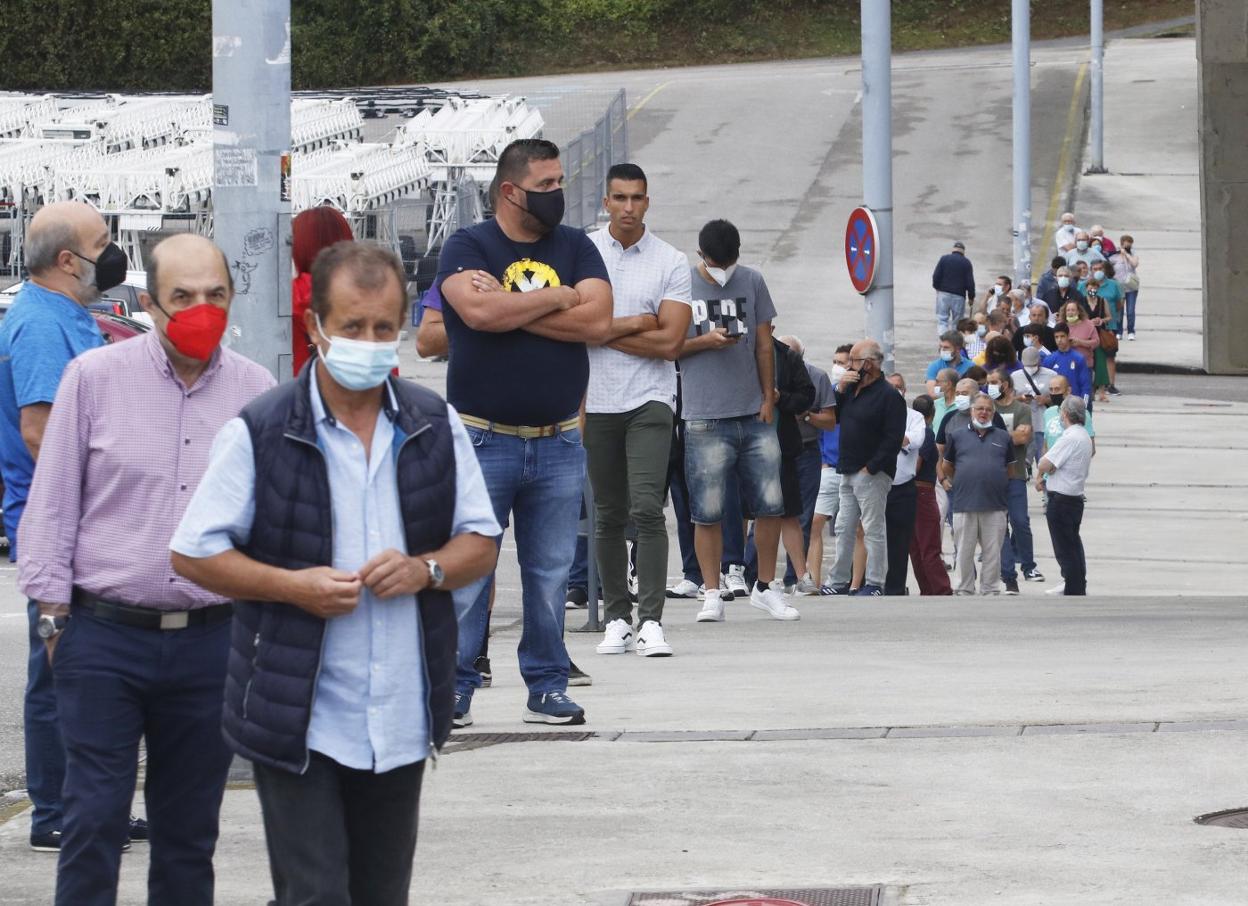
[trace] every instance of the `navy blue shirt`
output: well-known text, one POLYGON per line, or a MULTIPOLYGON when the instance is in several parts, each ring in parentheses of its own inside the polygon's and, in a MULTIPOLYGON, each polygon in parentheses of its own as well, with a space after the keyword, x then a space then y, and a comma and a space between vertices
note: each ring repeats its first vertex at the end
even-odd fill
MULTIPOLYGON (((552 340, 521 329, 505 332, 480 331, 467 327, 443 292, 443 312, 450 348, 447 380, 447 399, 460 413, 509 425, 543 426, 556 423, 576 414, 587 389, 589 366, 585 344, 552 340)), ((609 281, 608 271, 594 243, 581 231, 562 225, 534 243, 511 241, 493 219, 457 231, 442 248, 436 285, 440 292, 444 279, 464 270, 487 270, 510 292, 523 292, 574 284, 591 277, 609 281)))
POLYGON ((974 301, 975 284, 972 264, 962 252, 951 252, 941 257, 933 273, 932 286, 938 291, 958 296, 965 296, 969 301, 974 301))
POLYGON ((935 439, 935 434, 929 424, 925 430, 924 440, 919 450, 920 463, 916 473, 916 480, 935 485, 937 478, 936 469, 939 456, 935 439))
POLYGON ((15 561, 18 524, 28 496, 35 465, 20 431, 20 409, 34 404, 53 403, 65 367, 77 355, 104 344, 104 339, 91 312, 71 298, 28 281, 23 286, 0 327, 0 475, 4 483, 4 526, 10 545, 10 559, 15 561))

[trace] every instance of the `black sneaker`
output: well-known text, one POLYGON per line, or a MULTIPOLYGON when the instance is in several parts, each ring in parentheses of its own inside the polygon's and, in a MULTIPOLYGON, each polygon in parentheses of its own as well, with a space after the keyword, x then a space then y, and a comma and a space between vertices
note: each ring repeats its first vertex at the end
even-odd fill
POLYGON ((879 586, 867 584, 864 584, 859 590, 853 593, 856 596, 883 596, 883 591, 879 586))
POLYGON ((1121 391, 1114 385, 1110 384, 1108 388, 1109 394, 1114 395, 1120 395, 1121 391))
POLYGON ((1041 572, 1035 568, 1029 570, 1023 569, 1023 577, 1025 581, 1044 581, 1045 578, 1041 572))
POLYGON ((847 596, 851 594, 851 586, 847 583, 828 586, 828 590, 826 594, 830 596, 847 596))
MULTIPOLYGON (((30 847, 33 851, 58 853, 61 847, 62 837, 62 831, 53 831, 48 833, 38 834, 31 834, 29 842, 30 847)), ((136 839, 147 840, 147 822, 131 817, 131 830, 137 820, 142 826, 141 831, 144 836, 136 839)), ((131 839, 127 839, 122 846, 122 852, 128 852, 131 848, 131 839)))
POLYGON ((1008 578, 1003 580, 1005 588, 1005 595, 1019 595, 1020 592, 1017 578, 1008 578))
POLYGON ((570 609, 588 608, 588 598, 587 589, 572 587, 567 590, 565 608, 570 609))
POLYGON ((482 683, 482 687, 490 687, 492 684, 492 673, 490 659, 484 655, 478 657, 474 663, 474 667, 481 677, 482 683))
POLYGON ((569 661, 568 686, 592 686, 592 678, 578 667, 573 662, 569 661))
POLYGON ((130 816, 129 821, 129 836, 132 841, 139 841, 144 842, 149 840, 149 830, 148 823, 143 819, 134 816, 130 816))

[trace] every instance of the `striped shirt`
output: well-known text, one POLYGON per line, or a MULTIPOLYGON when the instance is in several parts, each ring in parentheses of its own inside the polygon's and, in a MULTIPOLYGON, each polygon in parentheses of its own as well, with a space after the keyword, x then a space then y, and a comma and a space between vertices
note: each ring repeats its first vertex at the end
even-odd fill
MULTIPOLYGON (((598 249, 609 272, 614 301, 613 317, 620 318, 646 314, 657 315, 663 299, 691 304, 691 284, 689 264, 685 255, 647 229, 639 241, 626 249, 604 227, 589 236, 598 249)), ((590 370, 586 406, 588 413, 619 413, 631 411, 650 401, 663 402, 675 411, 677 379, 674 363, 661 359, 636 356, 603 346, 589 348, 590 370)))
POLYGON ((169 543, 205 471, 213 438, 247 403, 276 383, 265 369, 232 351, 219 348, 189 391, 179 379, 163 347, 159 331, 153 332, 85 353, 67 366, 45 431, 32 487, 19 531, 18 583, 27 597, 47 603, 69 603, 74 585, 107 600, 164 610, 191 610, 225 601, 175 574, 170 564, 169 543))

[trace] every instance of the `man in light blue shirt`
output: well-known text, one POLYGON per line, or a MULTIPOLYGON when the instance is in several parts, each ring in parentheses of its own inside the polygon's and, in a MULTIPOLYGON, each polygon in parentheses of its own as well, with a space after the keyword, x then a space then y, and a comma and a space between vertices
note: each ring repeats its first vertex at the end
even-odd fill
POLYGON ((357 243, 339 243, 316 260, 307 326, 319 356, 296 380, 261 397, 217 434, 209 467, 171 544, 175 569, 194 582, 237 600, 223 726, 228 743, 254 762, 278 906, 310 902, 407 903, 423 767, 450 732, 456 632, 449 591, 476 582, 493 570, 499 526, 469 437, 454 409, 428 390, 389 377, 406 308, 401 266, 386 250, 357 243))

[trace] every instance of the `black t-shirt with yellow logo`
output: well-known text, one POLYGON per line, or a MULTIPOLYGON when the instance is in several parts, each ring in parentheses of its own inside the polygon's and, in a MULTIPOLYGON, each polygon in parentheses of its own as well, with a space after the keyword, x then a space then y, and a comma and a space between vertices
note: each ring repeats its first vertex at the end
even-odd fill
MULTIPOLYGON (((446 399, 461 413, 510 425, 546 426, 575 415, 586 391, 589 366, 585 344, 555 341, 523 330, 500 332, 478 331, 466 326, 444 295, 443 313, 450 344, 446 399)), ((574 285, 587 278, 610 279, 597 248, 583 231, 562 225, 534 244, 511 241, 493 219, 457 231, 443 246, 436 284, 463 270, 484 270, 494 275, 508 292, 525 292, 561 285, 574 285)))

